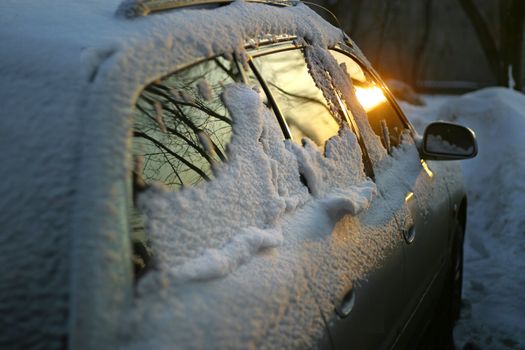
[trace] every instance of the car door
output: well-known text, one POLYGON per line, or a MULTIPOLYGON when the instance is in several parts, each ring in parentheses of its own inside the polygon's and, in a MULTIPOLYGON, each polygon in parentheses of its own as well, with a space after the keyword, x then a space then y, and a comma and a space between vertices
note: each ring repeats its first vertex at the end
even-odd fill
MULTIPOLYGON (((326 321, 328 329, 323 346, 339 349, 355 348, 360 349, 376 349, 385 346, 394 339, 397 332, 394 326, 401 310, 402 282, 403 247, 399 244, 399 225, 390 211, 385 209, 383 195, 379 193, 368 209, 357 216, 344 216, 332 227, 325 240, 311 242, 311 259, 317 259, 317 269, 306 271, 310 279, 310 285, 326 321)), ((323 91, 318 87, 326 85, 312 77, 312 71, 324 72, 324 67, 311 68, 314 63, 304 58, 309 48, 283 44, 253 52, 251 62, 255 77, 260 81, 284 128, 284 133, 300 146, 304 144, 303 138, 311 139, 323 151, 326 142, 340 133, 339 122, 355 131, 355 124, 347 112, 335 90, 323 91)), ((361 166, 367 171, 367 158, 363 157, 361 166)), ((331 80, 324 83, 332 84, 331 80)), ((365 148, 360 139, 360 145, 365 148)))
MULTIPOLYGON (((444 170, 436 162, 428 163, 420 158, 413 136, 414 132, 386 88, 380 81, 375 73, 367 70, 358 60, 341 51, 332 50, 332 53, 339 63, 344 65, 354 85, 356 96, 365 111, 370 125, 389 155, 381 159, 373 160, 376 178, 388 204, 396 214, 403 239, 404 271, 403 285, 404 295, 402 299, 404 306, 400 318, 403 322, 421 325, 420 321, 430 318, 423 313, 432 305, 437 293, 441 290, 443 269, 447 255, 450 210, 444 170), (422 311, 417 317, 416 310, 422 311)), ((405 333, 411 329, 403 326, 405 333)))

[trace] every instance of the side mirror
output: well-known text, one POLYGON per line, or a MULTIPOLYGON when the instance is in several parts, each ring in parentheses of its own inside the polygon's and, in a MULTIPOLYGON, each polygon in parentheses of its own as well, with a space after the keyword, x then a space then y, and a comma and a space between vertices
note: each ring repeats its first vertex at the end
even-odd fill
POLYGON ((428 125, 425 130, 422 143, 422 158, 430 160, 452 160, 467 159, 475 157, 478 151, 476 139, 474 132, 470 129, 456 124, 444 122, 435 122, 428 125))

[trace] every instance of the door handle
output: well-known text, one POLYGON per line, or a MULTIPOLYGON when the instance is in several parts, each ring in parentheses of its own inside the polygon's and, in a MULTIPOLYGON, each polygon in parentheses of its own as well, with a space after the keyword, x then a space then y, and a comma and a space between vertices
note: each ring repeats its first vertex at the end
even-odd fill
POLYGON ((409 244, 413 243, 414 239, 415 241, 416 233, 415 227, 413 224, 410 228, 406 229, 403 230, 403 237, 406 243, 409 244))
POLYGON ((355 304, 355 298, 356 300, 354 289, 352 288, 344 297, 340 305, 336 308, 336 312, 339 317, 344 318, 348 317, 353 309, 355 304))

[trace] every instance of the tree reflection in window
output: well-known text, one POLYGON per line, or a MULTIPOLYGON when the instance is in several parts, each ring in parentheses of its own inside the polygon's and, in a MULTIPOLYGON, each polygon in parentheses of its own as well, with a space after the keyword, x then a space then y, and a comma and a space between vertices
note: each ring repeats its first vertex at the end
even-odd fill
POLYGON ((213 175, 214 164, 226 161, 226 147, 232 137, 232 121, 227 110, 220 99, 220 94, 224 86, 240 80, 240 75, 234 63, 219 57, 190 67, 149 85, 144 89, 137 102, 133 139, 133 152, 136 162, 135 173, 137 185, 143 183, 160 182, 172 190, 183 186, 194 185, 204 180, 209 180, 213 175))
POLYGON ((324 148, 324 144, 329 138, 338 134, 339 124, 332 114, 338 108, 326 100, 322 92, 316 85, 309 71, 302 51, 297 49, 274 53, 254 58, 254 64, 266 82, 278 106, 290 129, 294 142, 301 144, 303 138, 308 138, 317 144, 320 148, 324 148))
MULTIPOLYGON (((156 182, 164 184, 169 190, 175 190, 183 186, 191 186, 212 178, 216 164, 227 160, 226 148, 232 137, 232 120, 220 97, 225 85, 243 80, 235 62, 220 57, 216 57, 177 72, 148 85, 141 93, 136 103, 132 146, 134 166, 133 175, 133 191, 134 203, 138 193, 151 183, 156 182)), ((134 253, 133 260, 136 278, 140 277, 151 264, 152 251, 144 230, 144 217, 135 206, 131 210, 130 222, 134 253)))

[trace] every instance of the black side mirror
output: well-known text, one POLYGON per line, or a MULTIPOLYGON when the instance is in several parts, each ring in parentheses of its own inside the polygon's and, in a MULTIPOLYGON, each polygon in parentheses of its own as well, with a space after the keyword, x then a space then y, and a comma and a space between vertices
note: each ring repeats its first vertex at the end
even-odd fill
POLYGON ((456 124, 444 122, 435 122, 428 125, 425 130, 422 145, 422 158, 430 160, 452 160, 467 159, 475 157, 478 151, 476 139, 474 132, 470 129, 456 124))

